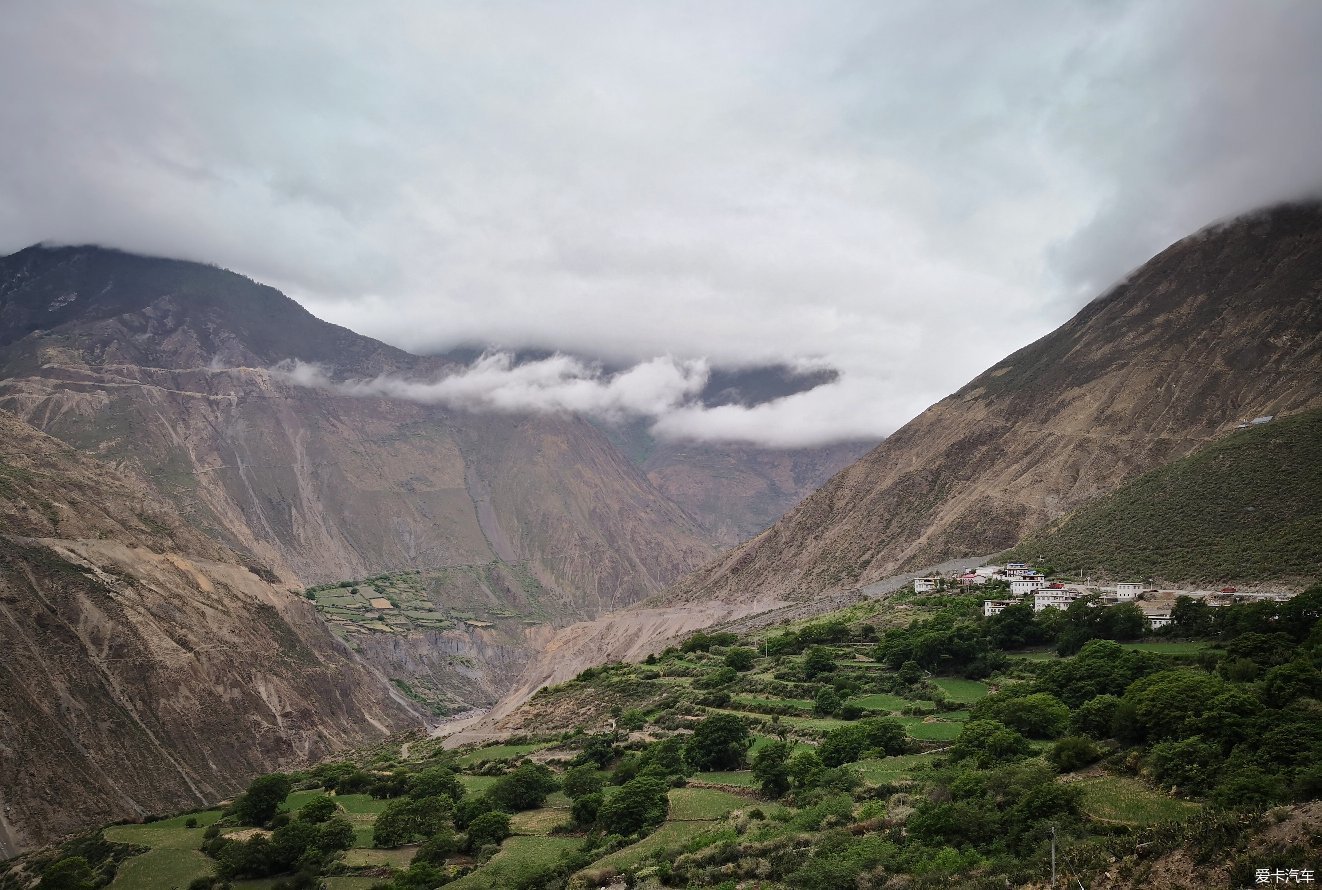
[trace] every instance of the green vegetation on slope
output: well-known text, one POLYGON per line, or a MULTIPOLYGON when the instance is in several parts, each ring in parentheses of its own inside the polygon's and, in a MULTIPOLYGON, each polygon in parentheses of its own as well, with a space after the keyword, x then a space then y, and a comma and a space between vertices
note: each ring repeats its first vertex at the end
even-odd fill
MULTIPOLYGON (((115 886, 144 889, 233 883, 236 890, 325 885, 332 890, 414 890, 445 885, 476 890, 561 890, 607 886, 712 888, 751 883, 779 890, 886 887, 1013 886, 1042 881, 1048 867, 1047 839, 1054 827, 1061 852, 1085 882, 1107 871, 1136 887, 1160 857, 1194 855, 1199 867, 1224 868, 1238 884, 1252 883, 1252 866, 1266 857, 1312 857, 1280 824, 1308 824, 1322 790, 1322 725, 1315 719, 1322 684, 1322 584, 1285 603, 1263 601, 1210 610, 1181 607, 1180 624, 1132 644, 1088 637, 1098 610, 1086 606, 1036 615, 1025 605, 983 619, 977 597, 896 595, 888 603, 839 613, 758 639, 705 632, 640 664, 604 664, 534 698, 527 707, 543 732, 450 752, 434 739, 399 740, 301 773, 262 777, 228 809, 141 825, 108 827, 105 838, 129 841, 115 886), (903 605, 911 623, 877 632, 874 609, 903 605), (1015 651, 1060 640, 1063 655, 1044 661, 1010 657, 1015 651), (569 710, 584 720, 570 729, 554 725, 567 703, 599 707, 569 710), (944 664, 984 678, 927 673, 944 664), (631 689, 628 706, 615 703, 618 689, 631 689), (1195 640, 1161 641, 1175 630, 1195 640)), ((55 851, 34 873, 56 868, 71 851, 55 851)), ((7 883, 0 870, 0 890, 32 890, 30 882, 7 883)))
POLYGON ((1034 560, 1054 566, 1058 572, 1126 579, 1202 582, 1245 582, 1311 578, 1322 575, 1322 411, 1312 411, 1232 433, 1189 456, 1147 474, 1079 510, 1051 528, 1034 535, 999 558, 1006 560, 1034 560))

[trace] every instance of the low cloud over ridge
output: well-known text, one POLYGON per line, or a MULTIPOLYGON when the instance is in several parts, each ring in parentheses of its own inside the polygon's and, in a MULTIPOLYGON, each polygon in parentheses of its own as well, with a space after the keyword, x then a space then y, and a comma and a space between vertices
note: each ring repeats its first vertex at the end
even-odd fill
POLYGON ((752 405, 704 405, 700 398, 710 374, 706 360, 659 356, 618 371, 608 371, 598 364, 560 353, 538 360, 519 362, 512 352, 487 352, 459 371, 429 381, 386 374, 367 379, 334 380, 321 365, 296 360, 284 361, 270 370, 275 376, 289 383, 351 397, 381 397, 438 405, 460 410, 523 413, 573 413, 613 423, 642 417, 651 421, 651 431, 660 438, 710 442, 741 443, 790 448, 820 445, 846 438, 879 439, 884 436, 884 423, 852 413, 856 421, 842 425, 834 420, 857 396, 841 378, 795 394, 752 405))

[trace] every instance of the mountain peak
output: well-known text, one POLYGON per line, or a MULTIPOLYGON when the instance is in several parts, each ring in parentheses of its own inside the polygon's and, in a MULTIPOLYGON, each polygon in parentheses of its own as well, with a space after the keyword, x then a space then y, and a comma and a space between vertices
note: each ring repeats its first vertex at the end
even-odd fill
POLYGON ((56 246, 37 244, 0 259, 0 348, 13 346, 38 333, 72 335, 76 348, 89 363, 125 363, 157 367, 194 367, 212 364, 266 366, 290 358, 319 363, 346 373, 373 373, 415 363, 415 356, 321 320, 276 289, 220 267, 188 261, 140 255, 94 245, 56 246))

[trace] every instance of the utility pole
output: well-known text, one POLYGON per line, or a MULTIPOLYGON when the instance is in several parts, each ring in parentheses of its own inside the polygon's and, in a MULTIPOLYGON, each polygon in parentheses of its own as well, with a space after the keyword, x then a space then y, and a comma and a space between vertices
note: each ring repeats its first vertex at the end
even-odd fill
POLYGON ((1054 888, 1056 885, 1056 827, 1053 823, 1051 827, 1051 876, 1050 887, 1054 888))

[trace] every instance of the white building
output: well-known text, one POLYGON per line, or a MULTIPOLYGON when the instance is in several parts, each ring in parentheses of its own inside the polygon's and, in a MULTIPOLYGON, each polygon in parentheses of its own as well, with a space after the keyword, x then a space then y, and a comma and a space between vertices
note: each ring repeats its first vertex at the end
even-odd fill
POLYGON ((1151 629, 1155 630, 1159 628, 1167 626, 1173 623, 1171 608, 1166 607, 1144 609, 1145 616, 1149 622, 1151 629))
POLYGON ((1075 601, 1084 595, 1081 591, 1064 588, 1041 588, 1034 593, 1034 612, 1040 612, 1047 608, 1065 609, 1075 601))
POLYGON ((1004 570, 1007 575, 1012 578, 1023 577, 1034 572, 1027 563, 1007 563, 1004 570))
POLYGON ((1007 608, 1012 606, 1019 605, 1020 600, 984 600, 984 617, 989 617, 999 614, 1007 608))
POLYGON ((1001 571, 1001 567, 992 565, 978 567, 974 570, 976 574, 985 579, 991 578, 1001 571))
POLYGON ((923 593, 935 591, 937 588, 937 580, 930 578, 916 578, 912 580, 915 593, 923 593))
POLYGON ((1116 588, 1115 595, 1116 600, 1121 601, 1131 601, 1135 599, 1142 593, 1143 585, 1136 583, 1119 583, 1116 588))
POLYGON ((1040 578, 1021 578, 1010 581, 1011 592, 1017 596, 1022 596, 1040 589, 1044 587, 1046 583, 1044 579, 1040 578))

